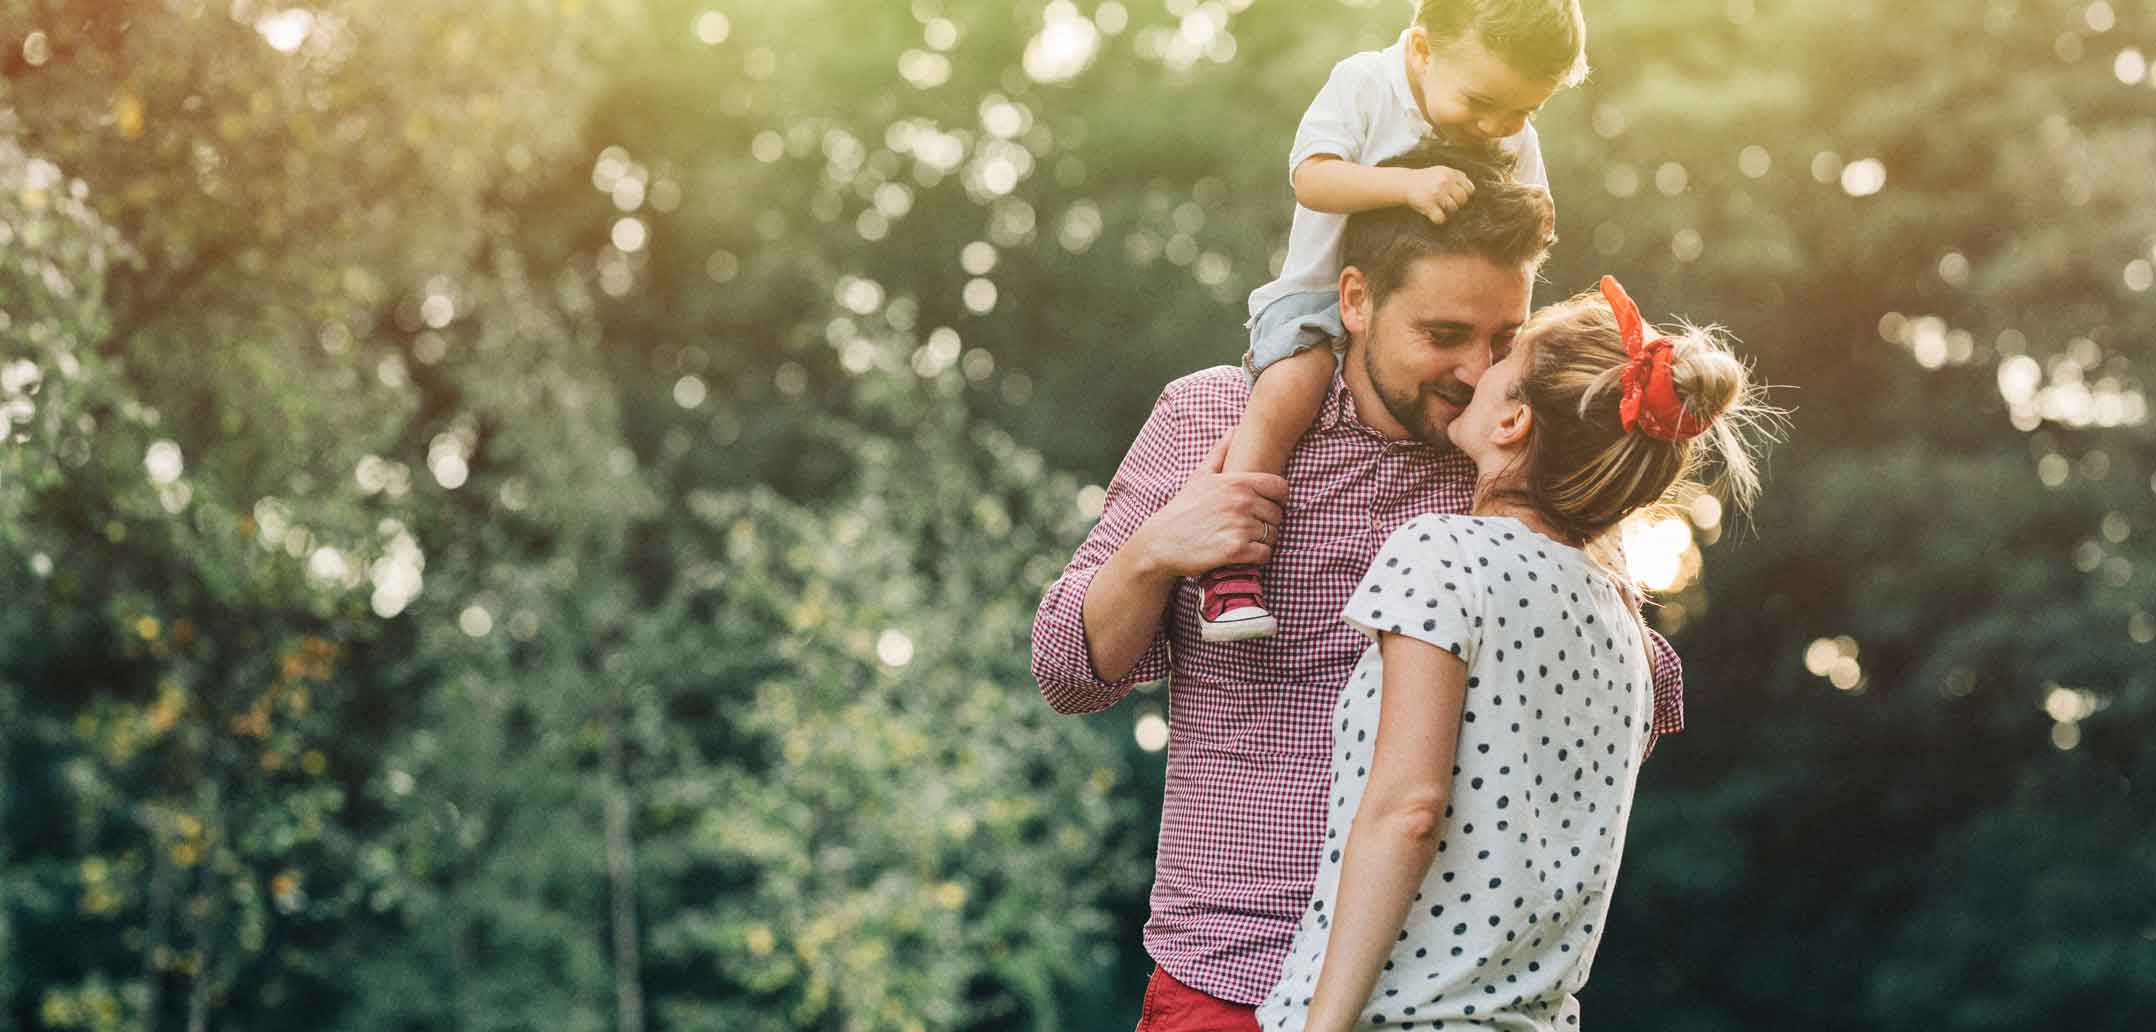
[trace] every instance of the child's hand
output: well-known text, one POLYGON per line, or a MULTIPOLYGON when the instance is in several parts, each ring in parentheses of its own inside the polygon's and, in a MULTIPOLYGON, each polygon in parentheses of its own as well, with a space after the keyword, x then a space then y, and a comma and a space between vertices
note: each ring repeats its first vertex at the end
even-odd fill
POLYGON ((1446 166, 1432 166, 1413 170, 1406 194, 1406 204, 1423 214, 1434 223, 1442 223, 1472 195, 1474 188, 1472 181, 1462 172, 1446 166))

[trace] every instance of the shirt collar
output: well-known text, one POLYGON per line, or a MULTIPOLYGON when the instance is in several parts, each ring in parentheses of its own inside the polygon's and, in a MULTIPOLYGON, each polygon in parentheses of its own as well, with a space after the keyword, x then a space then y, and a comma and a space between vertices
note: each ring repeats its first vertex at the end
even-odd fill
POLYGON ((1406 61, 1411 29, 1404 30, 1394 44, 1381 52, 1385 63, 1385 78, 1391 88, 1393 99, 1403 113, 1415 124, 1422 127, 1423 135, 1430 135, 1426 116, 1417 102, 1407 76, 1406 61))
POLYGON ((1316 423, 1318 431, 1322 433, 1355 432, 1398 447, 1425 449, 1435 452, 1440 451, 1428 443, 1417 439, 1395 440, 1387 437, 1365 422, 1358 414, 1352 394, 1342 373, 1336 372, 1326 398, 1322 404, 1316 423))

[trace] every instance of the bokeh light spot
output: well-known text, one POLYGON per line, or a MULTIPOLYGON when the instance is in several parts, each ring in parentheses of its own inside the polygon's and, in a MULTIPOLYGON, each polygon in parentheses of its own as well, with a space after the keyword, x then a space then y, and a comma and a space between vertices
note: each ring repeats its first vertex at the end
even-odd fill
POLYGON ((702 43, 714 46, 724 42, 729 36, 731 28, 730 21, 723 13, 716 11, 706 11, 699 15, 694 26, 695 35, 702 43))
POLYGON ((182 475, 184 462, 181 449, 175 442, 168 440, 159 440, 150 445, 146 451, 144 461, 145 468, 152 483, 163 485, 172 484, 182 475))
POLYGON ((1100 32, 1092 21, 1083 17, 1067 1, 1049 4, 1045 12, 1043 29, 1026 43, 1021 63, 1026 75, 1037 82, 1046 83, 1065 81, 1075 77, 1089 65, 1099 48, 1100 32))
POLYGON ((304 43, 315 19, 311 12, 299 9, 288 9, 264 17, 255 23, 256 30, 273 49, 283 53, 295 53, 304 43))
POLYGON ((1838 181, 1844 168, 1841 157, 1833 151, 1822 151, 1815 154, 1809 169, 1814 179, 1823 184, 1832 184, 1838 181))
POLYGON ((2113 66, 2114 73, 2121 83, 2130 86, 2140 84, 2148 74, 2149 62, 2140 50, 2133 48, 2123 49, 2116 57, 2113 66))
POLYGON ((1666 162, 1657 168, 1655 175, 1655 182, 1657 190, 1667 196, 1675 196, 1685 191, 1689 181, 1688 173, 1682 165, 1676 162, 1666 162))
POLYGON ((680 377, 673 386, 672 395, 674 402, 683 409, 695 409, 705 401, 707 394, 707 386, 701 378, 692 374, 680 377))
POLYGON ((926 45, 937 51, 947 51, 955 45, 959 37, 958 25, 949 19, 939 17, 930 19, 923 27, 923 38, 926 45))
POLYGON ((1879 160, 1868 158, 1850 163, 1840 171, 1840 182, 1843 190, 1852 197, 1865 197, 1878 193, 1886 184, 1886 169, 1879 160))
POLYGON ((1757 179, 1766 175, 1772 167, 1771 154, 1764 147, 1757 145, 1748 145, 1740 151, 1738 161, 1740 172, 1749 178, 1757 179))
POLYGON ((876 650, 878 659, 886 665, 896 668, 905 666, 911 662, 915 651, 913 641, 902 631, 894 628, 884 630, 877 639, 876 650))
POLYGON ((1098 519, 1104 510, 1107 490, 1102 486, 1089 484, 1079 489, 1076 496, 1077 509, 1082 516, 1088 519, 1098 519))
POLYGON ((1691 262, 1696 260, 1703 254, 1704 242, 1703 237, 1694 229, 1687 228, 1678 231, 1672 238, 1671 249, 1673 256, 1680 262, 1691 262))
POLYGON ((1148 711, 1139 717, 1134 726, 1134 737, 1140 748, 1147 752, 1157 752, 1165 748, 1169 740, 1170 730, 1167 721, 1156 711, 1148 711))
POLYGON ((2150 289, 2152 285, 2156 285, 2156 268, 2150 261, 2143 259, 2135 259, 2127 264, 2123 271, 2123 282, 2128 289, 2135 292, 2144 292, 2150 289))

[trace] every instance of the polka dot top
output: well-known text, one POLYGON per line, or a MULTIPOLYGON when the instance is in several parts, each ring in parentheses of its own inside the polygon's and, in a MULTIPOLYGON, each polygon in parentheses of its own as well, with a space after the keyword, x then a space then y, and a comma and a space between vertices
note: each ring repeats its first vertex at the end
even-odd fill
POLYGON ((1391 1029, 1577 1029, 1578 1002, 1605 920, 1652 710, 1651 676, 1638 623, 1618 583, 1582 552, 1535 533, 1515 519, 1430 515, 1411 520, 1388 539, 1342 615, 1372 639, 1333 710, 1332 787, 1313 898, 1301 917, 1279 981, 1257 1012, 1261 1029, 1302 1030, 1326 948, 1348 834, 1367 783, 1382 699, 1382 664, 1375 640, 1380 631, 1407 635, 1446 649, 1466 661, 1468 679, 1453 784, 1437 853, 1357 1027, 1391 1029))

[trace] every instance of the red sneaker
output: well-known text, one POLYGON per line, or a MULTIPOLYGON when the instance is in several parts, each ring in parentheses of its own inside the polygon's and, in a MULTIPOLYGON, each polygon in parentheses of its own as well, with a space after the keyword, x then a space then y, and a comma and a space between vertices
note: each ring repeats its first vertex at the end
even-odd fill
POLYGON ((1258 567, 1253 564, 1216 569, 1198 579, 1201 590, 1200 611, 1200 631, 1202 640, 1217 643, 1231 642, 1271 636, 1277 632, 1276 619, 1265 609, 1258 567))

